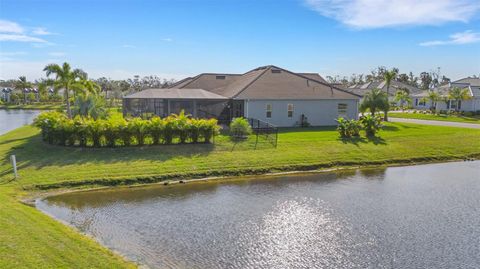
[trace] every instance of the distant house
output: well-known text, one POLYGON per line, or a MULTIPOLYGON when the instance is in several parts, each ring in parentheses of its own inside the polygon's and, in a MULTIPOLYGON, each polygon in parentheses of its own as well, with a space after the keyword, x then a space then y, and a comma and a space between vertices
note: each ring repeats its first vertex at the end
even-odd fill
POLYGON ((429 109, 434 106, 438 111, 443 110, 448 110, 471 111, 471 112, 480 111, 480 78, 473 78, 467 77, 433 89, 436 92, 441 96, 442 100, 437 102, 433 105, 428 99, 428 91, 423 91, 417 94, 412 95, 413 103, 413 107, 416 109, 429 109), (456 87, 463 89, 467 89, 471 99, 456 102, 456 101, 448 99, 449 91, 456 87))
MULTIPOLYGON (((373 89, 377 88, 383 90, 381 91, 387 92, 387 84, 385 80, 381 81, 375 81, 369 82, 362 84, 358 84, 347 87, 346 90, 358 95, 359 95, 363 98, 365 94, 373 89)), ((396 92, 400 89, 406 89, 411 95, 418 94, 422 92, 422 90, 416 87, 412 86, 408 84, 393 80, 392 80, 390 84, 389 93, 389 100, 393 100, 396 92)))
POLYGON ((339 117, 358 118, 359 96, 329 84, 319 75, 315 73, 296 73, 271 65, 254 69, 242 74, 206 73, 184 79, 174 84, 169 89, 149 89, 123 97, 123 114, 136 116, 147 115, 165 116, 174 113, 178 113, 183 110, 195 117, 204 118, 217 118, 220 122, 227 123, 234 117, 245 117, 257 119, 281 127, 297 126, 307 122, 312 125, 317 126, 336 125, 335 119, 339 117))

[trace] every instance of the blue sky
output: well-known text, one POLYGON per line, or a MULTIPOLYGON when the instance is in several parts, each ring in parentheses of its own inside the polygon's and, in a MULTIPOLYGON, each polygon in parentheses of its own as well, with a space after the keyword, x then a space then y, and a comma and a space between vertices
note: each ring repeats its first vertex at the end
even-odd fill
POLYGON ((287 0, 209 0, 145 1, 108 0, 88 1, 48 1, 0 0, 0 78, 5 79, 26 75, 28 79, 35 79, 45 75, 41 70, 47 63, 68 61, 75 67, 82 68, 93 77, 127 78, 136 75, 154 75, 177 79, 202 72, 218 72, 241 73, 258 66, 273 64, 295 71, 317 72, 324 76, 331 75, 349 76, 353 73, 368 73, 377 66, 399 67, 402 72, 414 72, 429 71, 441 66, 441 72, 454 79, 480 73, 480 1, 476 0, 287 0))

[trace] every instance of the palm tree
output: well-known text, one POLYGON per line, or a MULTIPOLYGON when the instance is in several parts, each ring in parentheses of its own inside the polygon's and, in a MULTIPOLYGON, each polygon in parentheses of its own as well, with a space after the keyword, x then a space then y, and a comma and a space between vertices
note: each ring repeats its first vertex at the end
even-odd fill
POLYGON ((24 96, 24 101, 26 104, 27 100, 26 89, 32 87, 32 85, 31 83, 27 81, 25 76, 20 76, 18 80, 15 83, 15 88, 22 91, 24 96))
MULTIPOLYGON (((397 71, 393 69, 389 71, 386 71, 384 74, 384 78, 387 88, 387 92, 386 90, 387 95, 387 99, 388 101, 388 99, 390 95, 389 89, 391 84, 391 81, 395 79, 397 75, 397 71)), ((389 106, 388 102, 387 102, 387 106, 385 107, 384 114, 384 121, 388 121, 388 114, 389 106)))
POLYGON ((379 89, 372 89, 371 91, 366 94, 365 93, 364 99, 361 105, 360 106, 360 110, 364 113, 368 108, 373 116, 377 110, 384 110, 382 111, 388 110, 389 105, 388 102, 388 97, 385 92, 379 89))
POLYGON ((439 94, 433 90, 429 90, 427 96, 427 98, 430 102, 431 106, 430 105, 430 110, 435 111, 436 111, 436 106, 437 102, 441 100, 441 98, 439 94))
POLYGON ((458 111, 460 102, 464 100, 468 100, 472 98, 472 97, 469 90, 465 88, 466 89, 457 88, 459 87, 455 87, 451 89, 450 89, 448 94, 448 98, 455 101, 456 103, 455 111, 458 111))
POLYGON ((395 94, 395 102, 400 102, 400 106, 403 112, 404 108, 404 103, 410 104, 411 103, 411 99, 409 93, 410 92, 406 89, 400 88, 402 89, 397 90, 395 94))
POLYGON ((67 112, 67 115, 70 119, 72 116, 69 98, 69 92, 72 88, 75 88, 75 84, 82 80, 86 79, 87 76, 85 72, 80 69, 76 69, 72 70, 69 64, 65 62, 61 67, 57 64, 51 64, 47 65, 44 69, 48 78, 52 74, 56 74, 55 83, 56 88, 63 88, 64 90, 65 99, 67 112))

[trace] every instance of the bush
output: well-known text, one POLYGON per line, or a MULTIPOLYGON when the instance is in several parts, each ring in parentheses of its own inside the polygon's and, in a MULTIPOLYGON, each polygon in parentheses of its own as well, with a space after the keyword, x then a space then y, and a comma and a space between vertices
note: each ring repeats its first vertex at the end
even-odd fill
POLYGON ((351 120, 341 117, 336 120, 338 124, 337 129, 337 130, 342 138, 348 138, 353 136, 357 137, 360 136, 360 131, 362 127, 359 121, 355 120, 351 120))
POLYGON ((239 138, 243 138, 247 136, 252 133, 252 129, 247 119, 240 117, 236 118, 234 118, 230 124, 230 134, 232 137, 239 138))
POLYGON ((34 125, 40 128, 43 140, 51 144, 56 144, 68 146, 73 146, 77 145, 83 147, 89 146, 98 147, 106 146, 111 147, 122 145, 129 146, 133 144, 141 146, 147 144, 151 144, 196 143, 202 142, 209 143, 213 137, 219 133, 219 127, 216 119, 194 119, 184 115, 175 115, 162 119, 158 117, 154 117, 149 120, 145 120, 138 118, 126 120, 120 117, 110 117, 106 119, 94 119, 90 117, 82 117, 78 116, 73 119, 68 119, 65 114, 60 112, 51 111, 42 113, 35 119, 34 125), (120 140, 123 143, 116 143, 120 140))
POLYGON ((366 136, 369 137, 375 136, 378 131, 383 127, 381 117, 377 116, 367 115, 366 116, 362 116, 360 119, 362 126, 366 133, 366 136))

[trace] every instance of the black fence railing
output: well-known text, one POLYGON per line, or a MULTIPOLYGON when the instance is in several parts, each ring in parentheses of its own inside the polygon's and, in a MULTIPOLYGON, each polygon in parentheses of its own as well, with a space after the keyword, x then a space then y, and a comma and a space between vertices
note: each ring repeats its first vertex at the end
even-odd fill
POLYGON ((253 133, 256 135, 256 140, 255 147, 257 146, 259 138, 259 136, 265 137, 265 139, 271 143, 273 144, 276 149, 278 142, 278 127, 269 123, 257 119, 251 118, 247 118, 247 119, 249 123, 252 128, 253 133))

